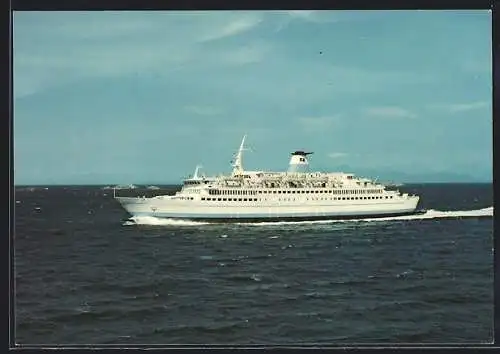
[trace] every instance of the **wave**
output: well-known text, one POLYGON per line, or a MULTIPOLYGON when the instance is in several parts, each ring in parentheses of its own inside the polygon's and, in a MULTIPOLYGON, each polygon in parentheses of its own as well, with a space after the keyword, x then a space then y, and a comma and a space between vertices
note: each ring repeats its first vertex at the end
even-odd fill
MULTIPOLYGON (((390 217, 382 217, 357 219, 335 220, 300 221, 255 222, 251 222, 233 223, 239 225, 290 225, 324 224, 341 223, 390 221, 418 220, 452 218, 479 217, 489 217, 493 216, 494 206, 483 208, 482 209, 472 210, 442 211, 431 209, 422 214, 409 215, 390 217)), ((133 225, 175 226, 195 226, 212 224, 214 223, 196 221, 173 219, 167 219, 150 216, 143 216, 139 217, 132 217, 122 224, 126 226, 133 225)))
POLYGON ((476 217, 488 217, 493 216, 494 206, 475 210, 449 211, 442 211, 431 209, 422 214, 409 215, 389 217, 365 218, 357 219, 333 220, 302 221, 288 221, 268 222, 246 223, 237 223, 241 225, 291 225, 295 224, 299 225, 316 224, 348 223, 359 222, 395 221, 404 220, 419 220, 430 219, 453 218, 476 217))
POLYGON ((137 225, 143 225, 164 226, 196 226, 210 224, 206 222, 202 222, 186 220, 173 219, 159 218, 151 216, 142 216, 138 217, 133 217, 129 219, 123 223, 124 226, 137 225))

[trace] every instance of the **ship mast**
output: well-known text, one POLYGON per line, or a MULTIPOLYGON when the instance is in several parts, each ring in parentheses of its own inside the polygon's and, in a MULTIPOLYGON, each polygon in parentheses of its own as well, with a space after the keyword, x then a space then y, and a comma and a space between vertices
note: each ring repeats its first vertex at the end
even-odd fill
POLYGON ((243 173, 242 160, 242 156, 244 149, 244 144, 246 137, 246 135, 244 135, 238 151, 235 157, 233 164, 232 163, 233 168, 232 175, 235 176, 243 173))
POLYGON ((201 165, 197 165, 195 169, 195 171, 193 175, 192 179, 199 179, 200 177, 198 175, 199 170, 202 166, 201 165))

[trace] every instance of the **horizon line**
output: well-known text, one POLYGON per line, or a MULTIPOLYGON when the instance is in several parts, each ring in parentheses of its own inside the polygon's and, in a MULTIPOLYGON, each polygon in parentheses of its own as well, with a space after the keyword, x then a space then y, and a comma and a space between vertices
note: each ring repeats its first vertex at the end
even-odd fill
MULTIPOLYGON (((118 186, 123 186, 128 184, 118 183, 120 184, 112 183, 50 183, 46 184, 40 183, 42 184, 17 184, 11 185, 16 188, 19 187, 44 187, 51 186, 55 187, 72 186, 111 186, 109 187, 118 186)), ((427 184, 493 184, 493 180, 489 181, 443 181, 439 182, 433 181, 415 181, 407 182, 403 181, 394 183, 400 183, 404 185, 427 184)), ((135 186, 178 186, 184 184, 181 182, 172 182, 168 183, 129 183, 135 186)), ((384 184, 393 184, 390 182, 385 182, 384 184)))

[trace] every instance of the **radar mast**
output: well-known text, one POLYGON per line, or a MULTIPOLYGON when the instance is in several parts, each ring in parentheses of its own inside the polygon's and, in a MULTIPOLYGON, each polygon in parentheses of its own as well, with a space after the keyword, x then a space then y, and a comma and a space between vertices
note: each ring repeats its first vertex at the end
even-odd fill
POLYGON ((244 150, 244 144, 246 137, 246 135, 244 135, 241 143, 232 165, 233 167, 232 175, 234 176, 242 174, 244 171, 242 164, 242 155, 244 150))

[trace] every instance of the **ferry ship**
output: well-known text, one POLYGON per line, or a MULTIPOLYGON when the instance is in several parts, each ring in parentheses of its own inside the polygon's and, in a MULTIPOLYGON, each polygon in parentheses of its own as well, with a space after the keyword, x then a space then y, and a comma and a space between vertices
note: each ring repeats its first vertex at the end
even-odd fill
POLYGON ((313 152, 295 151, 291 153, 288 170, 284 172, 258 171, 248 171, 243 168, 242 160, 246 135, 244 136, 232 164, 232 173, 208 177, 199 173, 200 166, 196 166, 194 174, 183 181, 182 189, 173 195, 162 195, 151 197, 120 197, 114 192, 114 197, 131 216, 151 216, 159 218, 195 220, 221 222, 288 221, 334 219, 373 218, 416 214, 419 196, 388 189, 382 184, 371 179, 358 177, 352 173, 335 172, 327 173, 310 171, 308 158, 313 152))

